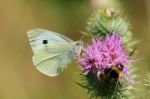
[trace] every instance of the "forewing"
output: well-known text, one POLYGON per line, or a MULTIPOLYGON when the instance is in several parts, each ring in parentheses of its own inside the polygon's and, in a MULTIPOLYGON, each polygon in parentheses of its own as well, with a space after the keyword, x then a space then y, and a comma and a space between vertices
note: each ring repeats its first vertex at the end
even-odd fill
POLYGON ((73 41, 67 37, 64 36, 55 32, 50 31, 43 29, 33 29, 27 32, 31 47, 34 53, 35 53, 40 49, 46 46, 54 44, 55 46, 56 44, 61 42, 62 43, 73 43, 73 41))
POLYGON ((64 46, 71 46, 67 44, 57 44, 59 45, 54 45, 48 46, 45 48, 40 49, 38 52, 33 55, 33 62, 37 69, 41 72, 49 76, 55 76, 62 72, 72 60, 74 58, 74 54, 73 50, 72 52, 70 48, 64 46))

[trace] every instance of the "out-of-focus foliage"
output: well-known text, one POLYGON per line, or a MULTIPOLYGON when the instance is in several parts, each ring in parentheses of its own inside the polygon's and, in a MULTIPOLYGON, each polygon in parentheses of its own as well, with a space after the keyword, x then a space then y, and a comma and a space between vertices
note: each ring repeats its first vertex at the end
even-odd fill
MULTIPOLYGON (((95 9, 90 3, 93 0, 34 0, 0 0, 0 61, 0 99, 88 99, 85 91, 74 83, 73 80, 78 80, 78 76, 75 71, 79 70, 76 63, 72 63, 68 69, 63 73, 59 76, 54 78, 48 77, 42 74, 36 70, 32 63, 32 52, 28 40, 26 33, 30 29, 39 27, 58 32, 64 34, 72 39, 76 40, 80 39, 81 35, 78 31, 84 31, 86 24, 87 19, 95 9)), ((148 17, 150 9, 150 3, 147 3, 148 0, 118 0, 120 6, 119 10, 126 12, 130 19, 133 24, 133 32, 134 37, 142 39, 142 41, 139 45, 139 58, 144 57, 144 61, 138 64, 137 67, 140 68, 138 73, 141 75, 140 80, 142 83, 143 81, 142 77, 145 75, 145 70, 150 70, 150 56, 149 52, 150 46, 149 47, 150 38, 149 27, 148 22, 150 22, 148 17), (125 10, 120 9, 121 7, 125 10)), ((139 87, 141 89, 145 88, 143 82, 139 87)), ((116 3, 116 1, 110 0, 104 0, 107 2, 112 2, 116 3)), ((146 93, 144 91, 140 91, 137 95, 146 93)))
MULTIPOLYGON (((146 75, 145 82, 146 80, 145 86, 149 88, 150 88, 150 73, 147 73, 146 75)), ((149 91, 150 93, 150 90, 149 91)))

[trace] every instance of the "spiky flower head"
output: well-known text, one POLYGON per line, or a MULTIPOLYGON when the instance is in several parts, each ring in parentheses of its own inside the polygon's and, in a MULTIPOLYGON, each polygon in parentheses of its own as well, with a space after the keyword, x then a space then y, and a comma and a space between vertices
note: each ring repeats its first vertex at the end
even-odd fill
POLYGON ((122 42, 122 38, 119 33, 114 33, 112 34, 108 34, 105 39, 101 39, 98 37, 97 36, 93 37, 91 45, 87 45, 83 48, 83 52, 81 56, 78 61, 81 66, 83 70, 83 75, 84 77, 87 81, 88 82, 84 85, 83 86, 89 90, 89 93, 91 93, 91 97, 100 97, 103 99, 118 99, 123 98, 124 94, 122 90, 124 90, 125 86, 129 86, 127 85, 132 83, 130 78, 129 71, 128 67, 130 63, 129 57, 126 53, 126 51, 122 42), (118 98, 113 98, 114 96, 118 98))
POLYGON ((83 83, 76 83, 79 85, 87 89, 88 93, 91 98, 100 99, 130 99, 135 98, 133 94, 135 90, 133 80, 135 79, 134 70, 131 66, 131 57, 135 51, 134 50, 133 45, 136 44, 132 39, 132 33, 130 30, 130 24, 118 13, 116 13, 112 10, 107 10, 103 12, 98 12, 93 15, 88 22, 87 30, 86 34, 92 37, 92 44, 88 44, 83 47, 82 52, 78 60, 79 63, 83 71, 82 72, 83 83))
POLYGON ((92 44, 87 46, 83 49, 83 54, 81 58, 79 59, 79 63, 83 68, 85 73, 87 73, 91 71, 99 72, 103 73, 108 69, 109 69, 113 66, 117 67, 119 65, 123 66, 122 69, 123 69, 123 73, 127 76, 128 75, 128 71, 129 59, 128 55, 125 54, 125 50, 121 40, 121 36, 117 33, 112 35, 108 34, 105 39, 106 40, 100 40, 99 37, 94 37, 93 40, 92 44))

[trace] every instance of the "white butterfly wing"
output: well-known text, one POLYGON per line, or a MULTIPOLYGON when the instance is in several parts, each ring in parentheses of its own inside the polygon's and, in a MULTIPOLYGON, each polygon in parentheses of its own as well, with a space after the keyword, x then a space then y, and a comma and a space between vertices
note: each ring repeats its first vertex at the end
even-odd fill
POLYGON ((41 72, 49 76, 55 76, 62 72, 72 60, 74 57, 74 53, 72 51, 72 47, 70 45, 66 44, 60 44, 56 45, 48 46, 45 48, 43 48, 38 51, 38 52, 33 55, 33 62, 37 69, 41 72), (63 46, 69 46, 67 47, 63 48, 65 47, 63 46))
POLYGON ((30 31, 29 30, 28 35, 29 39, 31 47, 32 47, 34 53, 33 58, 33 62, 37 69, 41 72, 49 76, 55 76, 62 72, 73 59, 75 55, 75 48, 74 41, 64 36, 57 33, 48 31, 43 29, 34 29, 30 31), (46 44, 42 42, 45 40, 47 40, 46 44))
POLYGON ((49 31, 44 29, 36 28, 38 29, 33 29, 27 32, 31 47, 34 53, 38 52, 37 51, 45 46, 55 44, 62 42, 63 43, 71 43, 75 42, 70 39, 66 37, 55 32, 49 31), (44 45, 44 41, 46 41, 45 43, 44 45))

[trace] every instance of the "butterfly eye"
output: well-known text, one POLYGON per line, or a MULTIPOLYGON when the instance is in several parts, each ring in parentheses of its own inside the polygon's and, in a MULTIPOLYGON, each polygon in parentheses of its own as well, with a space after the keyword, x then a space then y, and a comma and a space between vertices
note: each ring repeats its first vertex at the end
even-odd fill
POLYGON ((84 45, 83 44, 83 42, 81 41, 77 41, 76 40, 75 45, 80 46, 84 45))
POLYGON ((47 44, 48 42, 48 40, 43 40, 43 44, 47 44))

